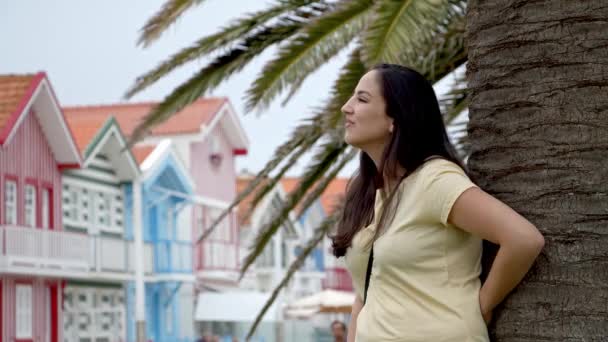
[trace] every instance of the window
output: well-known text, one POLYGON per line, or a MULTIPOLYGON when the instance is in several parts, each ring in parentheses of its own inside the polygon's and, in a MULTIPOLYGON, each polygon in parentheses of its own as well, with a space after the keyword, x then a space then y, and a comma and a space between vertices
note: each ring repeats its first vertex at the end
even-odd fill
POLYGON ((111 212, 114 226, 122 230, 123 226, 123 205, 124 207, 123 197, 120 195, 114 195, 114 198, 112 202, 112 210, 111 212))
POLYGON ((50 193, 51 193, 50 189, 43 189, 42 192, 42 196, 41 211, 42 219, 41 226, 46 229, 51 227, 50 217, 51 207, 51 197, 50 193))
POLYGON ((80 213, 80 217, 75 218, 84 224, 88 224, 90 220, 89 215, 90 217, 89 211, 90 213, 89 202, 89 197, 88 190, 83 188, 80 191, 80 203, 79 207, 80 213))
POLYGON ((78 202, 79 198, 77 189, 72 188, 69 193, 70 197, 70 217, 72 220, 77 221, 79 217, 79 211, 78 202))
POLYGON ((96 220, 96 224, 97 224, 103 227, 107 227, 111 225, 110 216, 110 205, 109 196, 102 192, 98 192, 95 197, 96 220))
POLYGON ((85 229, 91 234, 97 234, 101 231, 114 232, 122 232, 124 228, 124 199, 119 189, 100 189, 96 186, 89 186, 85 184, 64 184, 63 199, 63 213, 64 221, 68 226, 85 229))
POLYGON ((10 224, 17 225, 17 186, 15 181, 6 181, 5 186, 5 223, 10 224))
POLYGON ((29 227, 36 227, 36 190, 35 186, 28 184, 25 187, 24 205, 25 215, 25 225, 29 227))
POLYGON ((16 339, 32 339, 32 285, 20 285, 16 285, 16 339))
POLYGON ((166 329, 166 333, 168 334, 172 334, 173 330, 173 315, 172 304, 170 303, 165 306, 165 315, 166 329))

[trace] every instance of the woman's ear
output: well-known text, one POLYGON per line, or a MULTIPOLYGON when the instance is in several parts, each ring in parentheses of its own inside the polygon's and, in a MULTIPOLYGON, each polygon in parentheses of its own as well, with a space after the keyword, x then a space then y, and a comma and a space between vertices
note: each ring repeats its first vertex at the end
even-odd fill
POLYGON ((393 122, 391 122, 389 128, 389 133, 391 133, 392 135, 394 128, 394 126, 393 122))

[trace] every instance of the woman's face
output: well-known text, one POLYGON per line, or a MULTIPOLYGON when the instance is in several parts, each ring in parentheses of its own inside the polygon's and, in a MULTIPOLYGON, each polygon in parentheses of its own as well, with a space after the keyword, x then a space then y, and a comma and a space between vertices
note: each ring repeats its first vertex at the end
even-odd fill
POLYGON ((386 105, 383 97, 379 80, 380 76, 376 70, 372 70, 364 75, 360 80, 352 96, 343 106, 341 110, 345 115, 345 142, 364 151, 374 149, 382 148, 390 137, 392 131, 393 119, 386 114, 386 105))

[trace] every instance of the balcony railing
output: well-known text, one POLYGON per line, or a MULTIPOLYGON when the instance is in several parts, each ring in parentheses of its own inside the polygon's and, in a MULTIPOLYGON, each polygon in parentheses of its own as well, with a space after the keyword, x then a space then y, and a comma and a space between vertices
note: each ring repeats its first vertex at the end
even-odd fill
POLYGON ((192 243, 187 241, 161 240, 156 242, 155 247, 156 272, 163 273, 192 273, 192 243))
MULTIPOLYGON (((104 275, 109 273, 120 274, 134 274, 134 269, 135 253, 133 241, 129 241, 119 237, 89 235, 90 243, 90 249, 89 264, 91 267, 91 272, 104 273, 104 275)), ((144 272, 149 274, 153 272, 153 248, 151 244, 146 243, 144 246, 144 272)))
POLYGON ((344 291, 353 291, 352 280, 347 270, 343 268, 327 268, 325 271, 326 278, 322 282, 323 289, 330 289, 344 291))
MULTIPOLYGON (((238 271, 239 265, 238 230, 236 224, 237 218, 235 212, 232 212, 222 220, 209 237, 202 241, 195 243, 194 264, 197 271, 238 271)), ((195 236, 199 236, 208 229, 215 220, 224 209, 224 208, 208 206, 202 206, 198 213, 197 220, 198 224, 195 231, 195 236)))
POLYGON ((219 271, 228 270, 232 271, 238 269, 238 255, 237 246, 232 243, 216 241, 203 241, 203 243, 199 243, 196 248, 196 262, 197 270, 221 270, 219 271))
POLYGON ((85 272, 89 270, 89 237, 85 234, 62 231, 47 230, 18 226, 0 226, 0 257, 3 261, 0 265, 10 268, 32 268, 54 270, 59 269, 85 272))

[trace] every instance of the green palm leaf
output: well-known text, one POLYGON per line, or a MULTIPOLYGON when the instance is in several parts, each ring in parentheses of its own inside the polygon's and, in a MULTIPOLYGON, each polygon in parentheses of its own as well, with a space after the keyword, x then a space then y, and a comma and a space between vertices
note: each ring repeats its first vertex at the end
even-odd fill
POLYGON ((290 86, 292 95, 302 83, 304 79, 343 49, 358 35, 363 28, 372 6, 372 0, 343 1, 336 9, 313 20, 295 37, 280 50, 276 58, 267 63, 247 93, 247 109, 255 108, 262 109, 267 106, 279 94, 290 86))
MULTIPOLYGON (((261 198, 273 188, 282 176, 300 155, 308 151, 316 140, 320 138, 321 133, 331 134, 341 121, 342 116, 340 108, 351 95, 360 77, 366 70, 361 62, 358 50, 354 50, 335 83, 332 92, 332 97, 323 108, 319 109, 316 114, 305 123, 296 128, 289 139, 275 151, 274 156, 265 166, 222 214, 218 216, 207 231, 201 235, 198 241, 201 241, 208 237, 224 218, 245 198, 255 190, 258 189, 257 195, 253 200, 251 206, 243 217, 246 219, 251 216, 261 198), (268 181, 268 176, 280 163, 299 148, 298 156, 292 155, 281 171, 272 180, 268 181), (267 181, 262 189, 258 188, 262 181, 267 181)), ((335 140, 342 139, 343 133, 339 128, 334 135, 335 140)))
POLYGON ((264 315, 277 298, 280 292, 288 283, 296 271, 302 267, 306 259, 323 239, 326 234, 335 226, 341 214, 341 209, 337 208, 331 216, 326 217, 319 227, 316 228, 311 239, 306 244, 302 251, 292 263, 281 280, 272 292, 270 297, 254 321, 247 335, 246 340, 249 340, 253 335, 264 315))
POLYGON ((243 220, 248 220, 251 216, 259 203, 280 181, 285 174, 301 157, 305 153, 314 145, 317 139, 321 136, 322 132, 319 129, 315 134, 308 136, 290 157, 288 161, 284 164, 277 174, 266 182, 265 182, 264 186, 256 191, 255 195, 250 204, 251 205, 247 212, 243 216, 243 220))
POLYGON ((225 54, 217 58, 184 83, 179 86, 148 114, 134 131, 130 139, 131 145, 143 137, 149 128, 165 121, 175 113, 179 111, 216 87, 235 73, 239 71, 267 48, 275 43, 280 42, 285 35, 291 34, 300 28, 301 23, 295 21, 288 24, 282 24, 268 28, 247 39, 242 44, 225 54))
POLYGON ((262 226, 256 238, 252 248, 245 258, 241 270, 241 278, 247 270, 261 253, 269 241, 305 194, 307 189, 317 182, 320 177, 333 165, 343 152, 347 146, 342 140, 338 141, 329 141, 321 145, 318 152, 313 158, 313 162, 307 169, 303 176, 297 189, 289 194, 287 200, 283 205, 272 217, 268 222, 262 226))
POLYGON ((147 46, 160 37, 162 33, 182 15, 188 9, 203 2, 205 0, 168 0, 163 6, 160 11, 155 14, 145 25, 141 30, 141 35, 137 43, 147 46))
POLYGON ((378 3, 374 15, 374 19, 363 36, 363 60, 368 67, 381 62, 398 63, 403 60, 403 54, 407 55, 409 60, 414 60, 420 48, 431 42, 432 34, 453 15, 461 9, 457 6, 464 1, 448 0, 386 0, 378 3))
MULTIPOLYGON (((201 236, 198 240, 200 242, 209 236, 224 218, 250 194, 264 181, 268 179, 269 174, 284 161, 287 157, 291 156, 289 161, 285 164, 284 169, 288 166, 291 167, 297 158, 293 158, 294 152, 301 151, 299 155, 305 152, 310 148, 309 143, 310 140, 316 141, 320 135, 321 130, 317 123, 319 119, 315 117, 296 127, 290 138, 283 144, 278 147, 273 154, 274 157, 266 163, 264 167, 248 185, 244 190, 239 193, 237 197, 226 210, 224 210, 201 236), (302 146, 308 146, 303 149, 302 146)), ((249 217, 250 213, 246 213, 245 217, 249 217)))
MULTIPOLYGON (((183 65, 213 52, 221 48, 232 48, 240 42, 255 34, 268 29, 265 25, 267 22, 276 17, 283 17, 278 20, 281 21, 295 20, 290 13, 299 9, 304 6, 316 5, 313 12, 309 11, 305 12, 303 11, 295 12, 297 17, 308 18, 321 13, 332 8, 321 1, 301 0, 298 1, 284 1, 268 9, 248 14, 243 18, 237 20, 218 32, 200 39, 191 46, 184 49, 173 55, 152 70, 137 78, 134 85, 126 92, 125 98, 130 98, 156 82, 177 68, 183 65)), ((287 39, 290 35, 286 34, 281 40, 287 39)))
POLYGON ((299 208, 300 211, 297 219, 301 218, 309 207, 321 196, 327 187, 344 167, 349 162, 359 153, 353 148, 348 148, 344 153, 339 163, 326 175, 322 179, 306 196, 301 202, 302 204, 299 208))
POLYGON ((431 82, 435 82, 451 72, 467 60, 467 53, 465 43, 465 13, 464 8, 455 11, 446 22, 441 24, 433 34, 431 41, 418 49, 416 54, 413 56, 406 50, 400 57, 399 63, 413 67, 424 75, 431 82))

